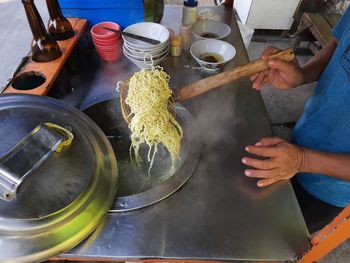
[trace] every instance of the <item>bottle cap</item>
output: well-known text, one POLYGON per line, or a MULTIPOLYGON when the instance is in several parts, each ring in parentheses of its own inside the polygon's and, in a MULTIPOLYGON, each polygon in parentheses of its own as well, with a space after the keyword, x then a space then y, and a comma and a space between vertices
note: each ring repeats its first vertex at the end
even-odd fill
POLYGON ((197 7, 198 5, 198 1, 196 0, 185 0, 184 3, 185 6, 190 7, 197 7))

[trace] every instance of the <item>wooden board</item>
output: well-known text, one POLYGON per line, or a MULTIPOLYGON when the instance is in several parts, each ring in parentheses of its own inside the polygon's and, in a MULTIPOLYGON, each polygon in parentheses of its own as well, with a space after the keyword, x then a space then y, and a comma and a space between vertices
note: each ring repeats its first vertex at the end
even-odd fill
POLYGON ((315 37, 321 44, 323 46, 325 46, 328 42, 332 40, 333 36, 332 35, 332 28, 329 24, 323 17, 321 14, 317 13, 304 13, 305 19, 312 25, 309 29, 315 37))
POLYGON ((335 27, 335 26, 340 18, 342 16, 339 14, 326 14, 328 15, 324 15, 324 17, 328 23, 329 23, 332 28, 335 27))
POLYGON ((62 41, 57 41, 59 45, 62 52, 61 57, 53 61, 42 63, 36 62, 30 59, 28 61, 16 75, 14 78, 23 74, 27 72, 36 72, 37 74, 45 77, 45 82, 39 86, 33 89, 27 90, 19 90, 14 88, 11 83, 4 91, 4 93, 17 93, 39 95, 46 95, 50 89, 75 46, 85 29, 87 25, 87 20, 78 18, 68 18, 74 30, 75 34, 72 38, 62 41))

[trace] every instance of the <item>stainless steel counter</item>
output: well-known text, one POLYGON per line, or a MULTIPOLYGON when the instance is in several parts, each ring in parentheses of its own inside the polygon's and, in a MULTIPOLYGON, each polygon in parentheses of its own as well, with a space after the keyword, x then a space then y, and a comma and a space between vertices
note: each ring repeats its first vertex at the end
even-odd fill
MULTIPOLYGON (((251 82, 246 78, 189 101, 184 104, 198 120, 198 135, 202 140, 202 151, 200 163, 189 181, 178 191, 164 200, 154 205, 134 211, 121 213, 109 213, 95 232, 85 241, 73 249, 63 254, 58 258, 89 260, 97 259, 106 260, 176 259, 180 260, 267 261, 291 261, 309 248, 308 233, 290 182, 279 183, 260 190, 256 185, 256 179, 248 178, 243 173, 245 167, 240 161, 245 154, 244 147, 255 142, 265 136, 270 136, 271 132, 265 108, 260 93, 251 89, 251 82)), ((90 74, 90 78, 80 80, 85 86, 83 91, 76 90, 84 99, 79 105, 83 108, 112 96, 118 96, 115 90, 116 81, 128 79, 138 69, 125 58, 115 63, 101 63, 90 74)), ((196 68, 199 67, 186 51, 180 58, 169 57, 161 64, 171 76, 170 85, 174 88, 200 79, 209 75, 196 68)), ((249 62, 232 10, 226 10, 217 6, 214 11, 220 14, 225 22, 231 26, 232 32, 226 40, 234 45, 237 50, 237 54, 233 61, 225 65, 227 69, 249 62)), ((163 23, 172 27, 180 25, 181 8, 166 6, 163 23)))

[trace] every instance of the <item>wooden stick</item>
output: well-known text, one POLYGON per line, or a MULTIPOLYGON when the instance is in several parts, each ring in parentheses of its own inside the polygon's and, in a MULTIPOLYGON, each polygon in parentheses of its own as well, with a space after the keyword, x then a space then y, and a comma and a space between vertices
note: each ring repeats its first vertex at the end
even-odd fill
MULTIPOLYGON (((202 94, 216 88, 235 80, 245 77, 249 76, 258 72, 268 69, 267 61, 261 59, 257 59, 243 66, 237 67, 231 70, 220 73, 201 80, 197 82, 189 84, 175 90, 174 97, 176 101, 183 101, 202 94)), ((293 50, 289 48, 281 51, 270 56, 270 59, 275 58, 281 59, 287 61, 291 61, 295 58, 293 50)))

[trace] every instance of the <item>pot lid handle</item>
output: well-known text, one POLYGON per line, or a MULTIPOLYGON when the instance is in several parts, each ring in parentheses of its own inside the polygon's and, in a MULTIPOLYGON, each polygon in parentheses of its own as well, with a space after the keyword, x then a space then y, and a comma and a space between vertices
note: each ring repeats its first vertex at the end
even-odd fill
POLYGON ((18 188, 25 178, 45 161, 50 155, 52 151, 61 151, 62 144, 67 144, 67 139, 64 138, 66 134, 70 145, 73 136, 70 132, 57 125, 49 123, 40 124, 29 134, 5 155, 0 158, 0 198, 7 201, 11 200, 16 196, 18 188))

